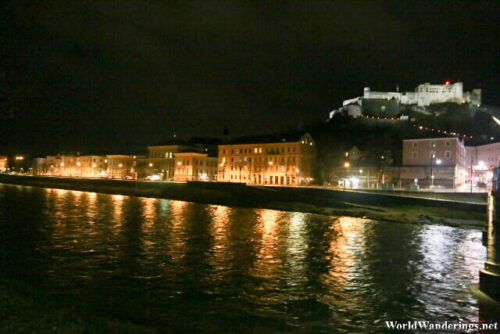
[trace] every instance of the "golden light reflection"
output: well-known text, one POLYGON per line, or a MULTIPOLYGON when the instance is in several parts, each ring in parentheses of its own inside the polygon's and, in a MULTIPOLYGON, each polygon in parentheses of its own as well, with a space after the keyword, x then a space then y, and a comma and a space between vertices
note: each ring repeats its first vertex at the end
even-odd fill
POLYGON ((286 241, 286 245, 287 249, 286 254, 287 256, 286 261, 290 271, 288 276, 292 280, 291 284, 295 285, 299 284, 307 279, 306 270, 307 243, 306 239, 307 217, 311 215, 300 212, 291 212, 288 228, 288 237, 286 241))
POLYGON ((57 200, 62 200, 69 191, 68 190, 60 189, 54 189, 57 200))
POLYGON ((156 215, 156 206, 159 200, 155 198, 143 198, 139 198, 143 208, 143 216, 144 220, 143 225, 144 232, 151 232, 151 229, 154 223, 156 215))
POLYGON ((168 252, 172 261, 177 263, 181 261, 184 257, 186 252, 186 239, 184 236, 186 232, 186 210, 190 204, 190 203, 183 201, 170 201, 170 210, 172 214, 171 223, 171 233, 172 237, 171 241, 168 246, 168 252))
POLYGON ((356 257, 353 251, 361 243, 362 233, 362 228, 364 219, 351 217, 340 217, 332 224, 332 228, 335 232, 335 236, 332 240, 329 251, 332 255, 331 260, 331 266, 332 270, 330 273, 331 277, 338 283, 344 284, 350 280, 350 276, 355 272, 355 263, 356 257))
POLYGON ((257 218, 258 224, 256 227, 261 235, 260 247, 257 256, 256 262, 254 266, 255 271, 253 275, 263 277, 271 277, 276 270, 278 270, 277 265, 281 262, 278 256, 278 235, 277 231, 280 219, 288 213, 272 210, 262 209, 257 211, 257 218))
POLYGON ((111 195, 114 210, 113 211, 114 219, 116 223, 121 224, 121 222, 123 214, 124 196, 122 195, 111 195))
POLYGON ((231 264, 227 259, 228 251, 228 228, 231 213, 233 209, 225 206, 209 205, 209 211, 211 214, 211 220, 212 222, 210 232, 213 238, 212 246, 209 252, 212 256, 209 260, 210 265, 215 268, 215 272, 222 272, 228 266, 231 264))

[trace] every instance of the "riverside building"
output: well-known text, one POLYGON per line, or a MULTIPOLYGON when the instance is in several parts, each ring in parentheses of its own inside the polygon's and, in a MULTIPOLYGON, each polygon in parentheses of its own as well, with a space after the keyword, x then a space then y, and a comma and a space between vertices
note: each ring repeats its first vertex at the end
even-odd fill
POLYGON ((8 158, 5 156, 0 156, 0 172, 5 172, 7 170, 8 166, 8 158))
POLYGON ((446 137, 442 138, 435 138, 413 139, 403 140, 403 165, 401 166, 400 177, 403 185, 418 184, 421 186, 427 186, 431 185, 452 188, 459 186, 465 183, 467 175, 466 162, 466 151, 463 140, 455 137, 446 137))
POLYGON ((218 181, 264 185, 295 185, 308 184, 313 181, 313 168, 316 156, 316 144, 309 133, 253 137, 243 137, 237 138, 224 145, 219 145, 218 152, 218 181))
POLYGON ((176 167, 175 160, 175 155, 182 152, 201 152, 202 148, 196 147, 196 146, 176 144, 169 145, 164 145, 148 146, 148 157, 143 159, 138 159, 137 162, 138 178, 149 178, 153 177, 155 179, 169 181, 174 180, 176 167))
POLYGON ((195 181, 217 181, 217 157, 209 157, 207 153, 187 152, 183 153, 175 153, 175 165, 174 180, 178 182, 195 181))
POLYGON ((131 178, 136 178, 136 164, 135 157, 131 155, 113 154, 115 155, 106 155, 105 162, 107 167, 106 172, 106 176, 110 178, 116 178, 120 179, 131 178))

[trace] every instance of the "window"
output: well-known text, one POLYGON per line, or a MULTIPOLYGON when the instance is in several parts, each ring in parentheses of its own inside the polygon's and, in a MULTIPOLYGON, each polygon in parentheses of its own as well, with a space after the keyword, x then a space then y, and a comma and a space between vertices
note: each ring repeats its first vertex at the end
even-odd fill
POLYGON ((418 142, 412 142, 412 148, 416 149, 417 147, 418 149, 418 142))
POLYGON ((435 148, 436 147, 436 143, 435 142, 431 142, 430 145, 431 148, 435 148))
POLYGON ((436 152, 435 151, 431 151, 429 155, 430 158, 436 158, 436 152))
POLYGON ((412 159, 417 159, 418 155, 418 152, 417 151, 413 151, 412 154, 412 159))
POLYGON ((446 147, 450 147, 451 145, 450 141, 445 141, 445 145, 446 147))
POLYGON ((450 159, 451 157, 451 151, 445 151, 445 157, 446 159, 450 159))

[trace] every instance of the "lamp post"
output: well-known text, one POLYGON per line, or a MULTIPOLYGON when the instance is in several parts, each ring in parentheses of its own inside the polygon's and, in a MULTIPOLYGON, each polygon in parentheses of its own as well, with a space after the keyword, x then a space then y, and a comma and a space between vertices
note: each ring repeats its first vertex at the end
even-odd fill
MULTIPOLYGON (((434 183, 433 167, 433 163, 435 158, 435 154, 434 153, 431 157, 431 189, 433 189, 434 183)), ((439 165, 441 164, 441 160, 439 159, 437 159, 436 162, 437 165, 439 165)))
POLYGON ((347 161, 345 161, 344 166, 344 175, 343 186, 343 190, 347 189, 346 188, 347 174, 347 170, 350 166, 350 163, 347 161))

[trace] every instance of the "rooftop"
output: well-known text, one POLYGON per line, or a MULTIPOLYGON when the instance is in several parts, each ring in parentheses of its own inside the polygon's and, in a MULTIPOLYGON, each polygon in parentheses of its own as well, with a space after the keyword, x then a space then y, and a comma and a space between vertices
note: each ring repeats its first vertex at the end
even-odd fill
POLYGON ((257 136, 252 136, 238 137, 231 140, 225 145, 238 144, 249 144, 270 143, 293 142, 299 141, 308 133, 301 132, 299 133, 276 134, 257 136))

